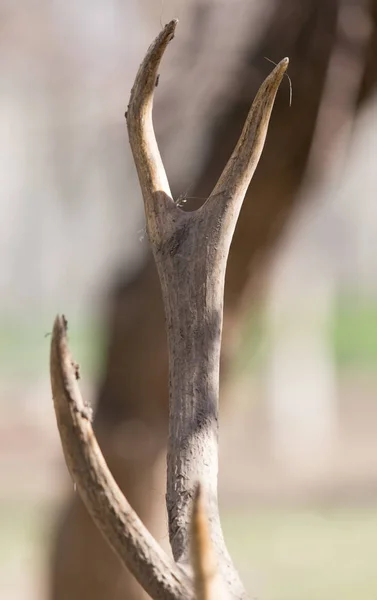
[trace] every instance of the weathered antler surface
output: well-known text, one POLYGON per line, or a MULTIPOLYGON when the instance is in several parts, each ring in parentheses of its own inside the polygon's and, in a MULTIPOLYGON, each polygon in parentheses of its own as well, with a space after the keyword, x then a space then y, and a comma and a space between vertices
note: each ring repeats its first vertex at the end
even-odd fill
POLYGON ((261 154, 276 93, 288 64, 288 59, 283 59, 263 83, 254 101, 239 141, 212 194, 199 210, 189 213, 183 211, 172 198, 153 130, 152 113, 153 96, 160 61, 169 41, 174 37, 176 21, 171 21, 150 47, 136 77, 127 113, 128 133, 144 199, 147 231, 159 273, 165 309, 169 352, 170 403, 167 484, 167 503, 170 542, 175 562, 168 558, 140 521, 118 488, 107 467, 93 433, 88 412, 81 398, 66 340, 66 321, 60 317, 56 318, 51 347, 51 379, 56 415, 67 465, 91 515, 111 546, 152 598, 214 600, 219 598, 219 588, 224 597, 240 600, 247 597, 229 556, 223 538, 217 504, 219 371, 225 270, 230 244, 244 196, 261 154))

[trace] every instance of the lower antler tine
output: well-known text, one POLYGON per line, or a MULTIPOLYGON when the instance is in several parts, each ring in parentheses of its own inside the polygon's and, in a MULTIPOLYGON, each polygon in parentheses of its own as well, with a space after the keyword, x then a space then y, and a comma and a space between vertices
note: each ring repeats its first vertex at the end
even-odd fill
POLYGON ((192 599, 192 585, 188 578, 180 568, 172 562, 148 531, 131 507, 119 488, 108 468, 96 439, 76 378, 76 369, 68 348, 65 318, 58 316, 55 321, 51 341, 50 370, 55 412, 66 463, 83 501, 99 529, 123 563, 133 574, 150 596, 155 599, 174 600, 192 599))
POLYGON ((207 513, 205 503, 205 493, 202 485, 198 483, 195 492, 193 503, 191 529, 191 557, 194 576, 194 586, 197 600, 215 600, 216 586, 218 576, 218 572, 215 554, 210 535, 210 531, 207 513))

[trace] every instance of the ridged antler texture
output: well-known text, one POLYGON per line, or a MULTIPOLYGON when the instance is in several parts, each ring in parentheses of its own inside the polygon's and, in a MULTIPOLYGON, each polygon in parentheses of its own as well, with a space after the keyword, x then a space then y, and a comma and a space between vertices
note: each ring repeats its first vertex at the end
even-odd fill
POLYGON ((238 143, 210 197, 199 210, 189 213, 183 211, 173 200, 153 130, 152 115, 153 96, 161 58, 175 31, 177 21, 171 21, 163 30, 150 47, 136 77, 127 112, 128 133, 144 201, 147 231, 159 273, 165 310, 169 355, 169 385, 170 397, 167 484, 167 504, 170 540, 174 561, 168 558, 140 521, 112 478, 93 433, 88 412, 79 392, 75 368, 68 350, 65 318, 56 317, 51 346, 51 379, 55 410, 66 462, 85 504, 98 527, 122 561, 152 598, 169 600, 197 598, 197 600, 246 599, 246 594, 227 551, 222 534, 217 501, 219 372, 225 271, 230 244, 245 194, 263 149, 275 96, 289 61, 283 58, 263 83, 254 101, 238 143))

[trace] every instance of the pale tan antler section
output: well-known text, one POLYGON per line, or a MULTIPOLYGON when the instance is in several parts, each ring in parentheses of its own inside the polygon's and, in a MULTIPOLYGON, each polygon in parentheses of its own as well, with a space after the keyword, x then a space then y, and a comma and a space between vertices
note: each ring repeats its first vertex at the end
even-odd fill
POLYGON ((172 20, 163 30, 150 47, 136 77, 127 113, 128 132, 144 200, 147 230, 159 274, 165 308, 169 355, 170 402, 167 483, 167 505, 170 541, 175 562, 169 559, 146 529, 121 492, 107 467, 92 429, 89 412, 82 399, 76 379, 76 369, 68 350, 65 317, 57 317, 52 335, 50 369, 55 411, 66 462, 86 507, 100 530, 121 560, 153 599, 172 600, 202 600, 220 600, 220 594, 214 591, 215 581, 224 582, 221 594, 234 600, 245 600, 247 596, 229 555, 223 538, 217 505, 219 372, 225 271, 230 244, 244 196, 261 155, 276 93, 289 61, 284 58, 266 79, 256 96, 238 143, 210 197, 200 209, 186 214, 172 200, 168 182, 154 134, 152 119, 153 95, 161 57, 174 34, 177 22, 172 20), (195 580, 188 573, 187 566, 192 557, 195 580), (192 498, 196 499, 192 519, 192 498), (190 557, 191 536, 193 553, 190 557), (196 485, 201 480, 203 488, 196 485))
POLYGON ((191 560, 194 576, 194 584, 196 600, 217 600, 216 594, 219 587, 219 577, 215 552, 212 543, 205 503, 204 493, 202 484, 198 484, 193 503, 191 530, 191 560))

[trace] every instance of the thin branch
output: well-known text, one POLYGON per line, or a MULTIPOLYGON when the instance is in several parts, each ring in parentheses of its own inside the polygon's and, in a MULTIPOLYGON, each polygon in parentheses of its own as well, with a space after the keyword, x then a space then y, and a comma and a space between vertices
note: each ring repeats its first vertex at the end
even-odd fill
POLYGON ((99 529, 118 556, 152 598, 164 600, 182 600, 192 598, 192 586, 185 572, 170 560, 145 527, 131 507, 117 485, 107 466, 96 439, 90 421, 90 415, 81 395, 77 381, 77 369, 71 357, 67 342, 65 318, 58 316, 55 321, 52 336, 50 361, 51 381, 56 417, 67 466, 77 486, 79 492, 88 510, 99 529))

